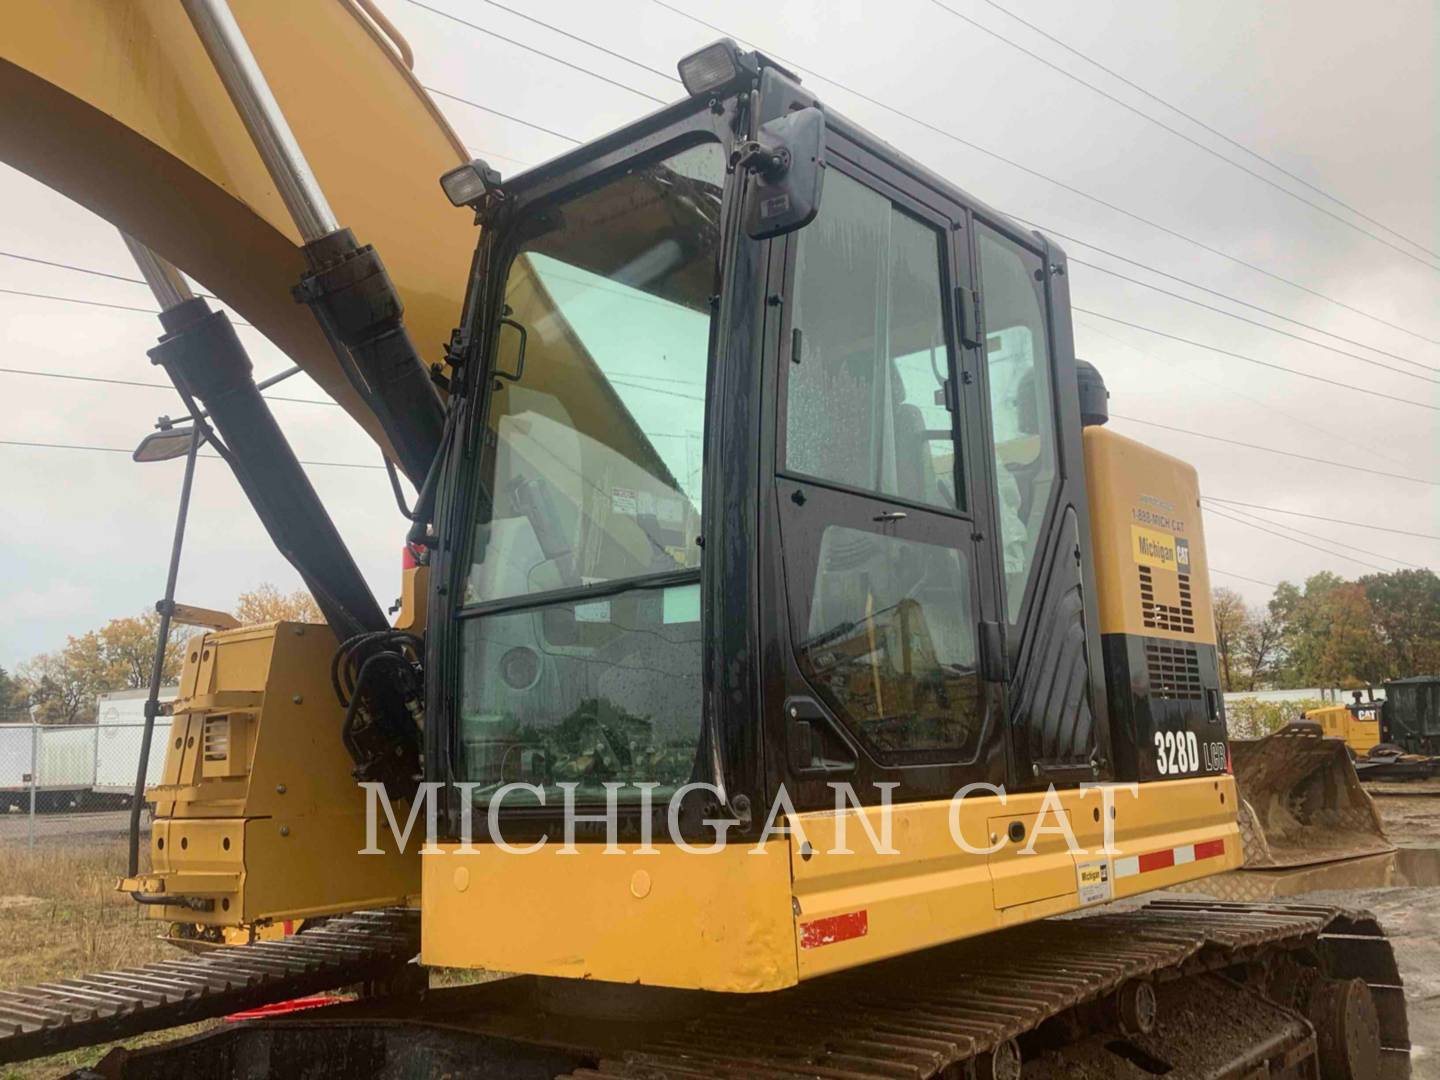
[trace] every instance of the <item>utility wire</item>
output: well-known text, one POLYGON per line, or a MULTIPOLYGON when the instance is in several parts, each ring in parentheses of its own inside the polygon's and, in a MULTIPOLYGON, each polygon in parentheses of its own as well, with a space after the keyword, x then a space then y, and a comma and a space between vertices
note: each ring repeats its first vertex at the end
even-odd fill
POLYGON ((1415 569, 1425 569, 1421 564, 1417 564, 1388 555, 1338 541, 1328 536, 1314 536, 1299 529, 1297 527, 1274 521, 1252 513, 1227 507, 1226 510, 1244 519, 1275 527, 1308 539, 1317 540, 1327 544, 1394 562, 1415 569))
POLYGON ((1235 578, 1274 589, 1279 587, 1277 583, 1265 581, 1219 568, 1213 565, 1209 568, 1212 572, 1235 578))
POLYGON ((1256 504, 1213 496, 1202 496, 1202 501, 1216 502, 1227 505, 1244 507, 1337 524, 1342 524, 1348 527, 1355 527, 1412 537, 1440 541, 1440 535, 1414 532, 1377 525, 1352 518, 1338 519, 1332 516, 1306 513, 1260 504, 1256 504))
MULTIPOLYGON (((5 288, 0 288, 0 294, 12 295, 30 298, 35 298, 68 303, 156 315, 160 314, 159 309, 113 303, 87 299, 5 288)), ((232 326, 251 327, 250 323, 237 319, 231 319, 232 326)))
POLYGON ((531 128, 578 145, 582 140, 484 105, 470 99, 427 85, 423 85, 424 89, 431 94, 463 104, 523 126, 531 128))
POLYGON ((1111 412, 1110 417, 1117 419, 1241 447, 1377 476, 1433 486, 1440 486, 1440 480, 1429 479, 1372 469, 1340 461, 1320 458, 1285 450, 1241 441, 1208 433, 1190 430, 1161 423, 1126 416, 1111 412))
MULTIPOLYGON (((1191 378, 1221 390, 1224 394, 1250 403, 1262 409, 1268 419, 1279 416, 1300 427, 1307 437, 1313 436, 1315 429, 1314 415, 1301 416, 1238 389, 1232 379, 1227 382, 1210 378, 1200 371, 1192 371, 1191 378)), ((1397 464, 1404 464, 1409 460, 1383 450, 1371 431, 1369 440, 1362 442, 1353 438, 1343 429, 1328 433, 1331 440, 1354 448, 1362 453, 1384 458, 1397 464)), ((1151 355, 1106 329, 1094 320, 1077 317, 1074 323, 1076 327, 1111 341, 1148 363, 1153 359, 1151 355)))
MULTIPOLYGON (((1316 332, 1343 342, 1363 348, 1431 372, 1440 373, 1440 367, 1429 365, 1367 343, 1346 337, 1217 290, 1101 247, 1048 226, 1042 225, 1018 215, 1010 214, 1013 218, 1051 236, 1075 243, 1106 256, 1227 301, 1316 332)), ((1096 264, 1071 256, 1069 262, 1090 267, 1104 273, 1120 276, 1113 271, 1096 264)), ((1138 282, 1152 288, 1148 283, 1138 282)))
MULTIPOLYGON (((606 55, 675 83, 681 83, 675 74, 649 65, 602 46, 585 38, 493 0, 482 0, 486 5, 500 10, 606 55)), ((412 4, 483 33, 500 36, 485 28, 416 0, 407 0, 412 4)))
MULTIPOLYGON (((63 443, 56 443, 22 440, 0 439, 0 445, 20 447, 110 453, 129 455, 133 454, 133 449, 63 443)), ((377 470, 385 470, 385 465, 319 461, 300 459, 299 463, 306 466, 377 470)), ((225 460, 218 455, 201 453, 197 457, 216 460, 225 460)))
POLYGON ((1376 226, 1404 240, 1424 252, 1440 258, 1440 253, 1435 252, 1279 164, 1128 78, 992 0, 982 0, 988 5, 1141 94, 1179 115, 1246 154, 1376 226))
MULTIPOLYGON (((0 373, 112 385, 116 385, 151 389, 173 391, 173 385, 150 382, 65 373, 6 367, 0 367, 0 373)), ((298 403, 340 407, 336 401, 327 400, 298 398, 276 395, 262 394, 267 401, 298 403)))
POLYGON ((1199 301, 1118 272, 1090 264, 1083 264, 1108 275, 1135 284, 1195 306, 1280 335, 1401 375, 1440 386, 1440 381, 1375 360, 1356 353, 1337 348, 1229 311, 1219 307, 1199 301))
MULTIPOLYGON (((1122 207, 998 153, 840 82, 789 60, 768 49, 761 49, 777 61, 890 113, 903 118, 923 128, 1009 166, 1231 262, 1371 320, 1440 346, 1440 338, 1431 337, 1390 321, 1212 246, 1200 240, 1122 207)), ((745 40, 664 0, 650 0, 653 4, 724 36, 745 40)))
POLYGON ((463 25, 476 31, 591 77, 607 84, 662 105, 666 103, 664 99, 597 72, 471 22, 442 10, 416 0, 408 0, 414 5, 444 18, 463 25))
MULTIPOLYGON (((1262 173, 1227 156, 1210 146, 1136 107, 1122 98, 1090 82, 978 21, 937 0, 929 0, 932 5, 1031 58, 1189 144, 1345 226, 1360 233, 1435 272, 1440 273, 1440 267, 1324 206, 1305 197, 1262 173)), ((1407 240, 1413 246, 1435 255, 1419 245, 1407 240)))
POLYGON ((1385 567, 1338 552, 1320 546, 1261 526, 1252 521, 1239 517, 1232 516, 1212 507, 1210 513, 1290 542, 1302 546, 1370 568, 1382 573, 1392 572, 1385 567))
POLYGON ((1440 407, 1364 387, 1335 380, 1314 373, 1288 367, 1241 354, 1096 311, 1072 305, 1071 310, 1100 318, 1221 355, 1227 356, 1264 367, 1368 395, 1433 411, 1440 411, 1440 407))

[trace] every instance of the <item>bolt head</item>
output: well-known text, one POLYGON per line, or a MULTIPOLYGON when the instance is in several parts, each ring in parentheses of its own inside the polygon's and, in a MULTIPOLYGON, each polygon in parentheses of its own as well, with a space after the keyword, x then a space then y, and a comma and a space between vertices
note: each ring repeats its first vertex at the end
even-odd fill
POLYGON ((298 705, 303 703, 303 695, 296 693, 292 698, 292 703, 298 705))
POLYGON ((285 784, 281 783, 282 784, 277 784, 275 789, 277 794, 283 795, 287 792, 287 788, 285 784))
POLYGON ((281 837, 288 837, 290 833, 290 828, 286 825, 282 825, 279 829, 279 833, 281 837))

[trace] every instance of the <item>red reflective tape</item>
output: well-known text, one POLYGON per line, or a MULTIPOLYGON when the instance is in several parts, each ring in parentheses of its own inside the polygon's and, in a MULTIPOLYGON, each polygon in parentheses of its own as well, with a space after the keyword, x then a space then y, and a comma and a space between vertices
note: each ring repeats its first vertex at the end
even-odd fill
POLYGON ((1197 861, 1208 858, 1222 856, 1225 850, 1225 844, 1223 839, 1194 844, 1194 856, 1197 861))
POLYGON ((1140 855, 1138 859, 1139 871, 1143 873, 1172 867, 1175 863, 1174 852, 1172 848, 1140 855))
POLYGON ((810 949, 866 936, 868 932, 868 912, 864 910, 827 917, 801 924, 801 948, 810 949))

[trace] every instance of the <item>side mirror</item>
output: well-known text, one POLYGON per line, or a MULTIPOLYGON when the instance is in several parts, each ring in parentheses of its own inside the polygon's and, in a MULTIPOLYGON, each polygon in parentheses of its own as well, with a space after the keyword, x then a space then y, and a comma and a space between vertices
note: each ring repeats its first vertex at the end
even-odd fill
POLYGON ((754 239, 765 239, 789 233, 810 223, 818 212, 823 184, 825 127, 824 115, 819 108, 812 106, 788 113, 761 126, 756 140, 741 147, 738 164, 755 174, 747 193, 744 215, 746 233, 754 239))

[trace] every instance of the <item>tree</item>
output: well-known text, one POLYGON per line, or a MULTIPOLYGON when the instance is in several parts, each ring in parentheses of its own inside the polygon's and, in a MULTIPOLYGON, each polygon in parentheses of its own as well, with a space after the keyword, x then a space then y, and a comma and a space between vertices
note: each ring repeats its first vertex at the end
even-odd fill
MULTIPOLYGON (((43 724, 94 723, 96 694, 118 690, 148 687, 160 617, 153 610, 135 617, 114 619, 98 630, 68 638, 65 646, 57 652, 36 656, 18 671, 36 719, 43 724)), ((189 627, 173 625, 169 634, 161 683, 177 682, 184 660, 184 644, 193 632, 189 627)))
POLYGON ((254 589, 239 595, 234 614, 244 624, 284 621, 316 623, 324 623, 326 620, 311 595, 303 589, 298 589, 288 595, 280 593, 273 584, 263 583, 254 589))
POLYGON ((1250 616, 1244 600, 1238 592, 1222 587, 1212 591, 1212 609, 1214 618, 1217 650, 1219 658, 1222 690, 1235 690, 1232 660, 1240 649, 1250 616))
POLYGON ((0 666, 0 722, 22 722, 28 719, 28 700, 22 683, 0 666))
POLYGON ((1374 609, 1362 585, 1323 571, 1306 580, 1303 591, 1287 582, 1280 585, 1270 603, 1270 613, 1280 624, 1280 650, 1283 666, 1279 684, 1290 686, 1359 686, 1385 680, 1391 668, 1374 609))
POLYGON ((1278 656, 1282 630, 1282 625, 1272 612, 1249 612, 1244 633, 1241 638, 1239 655, 1244 672, 1244 689, 1252 692, 1258 689, 1260 682, 1272 676, 1278 656))
POLYGON ((1423 674, 1440 673, 1440 577, 1428 569, 1413 569, 1370 575, 1359 579, 1373 613, 1373 617, 1387 654, 1389 674, 1394 677, 1406 677, 1423 674))

